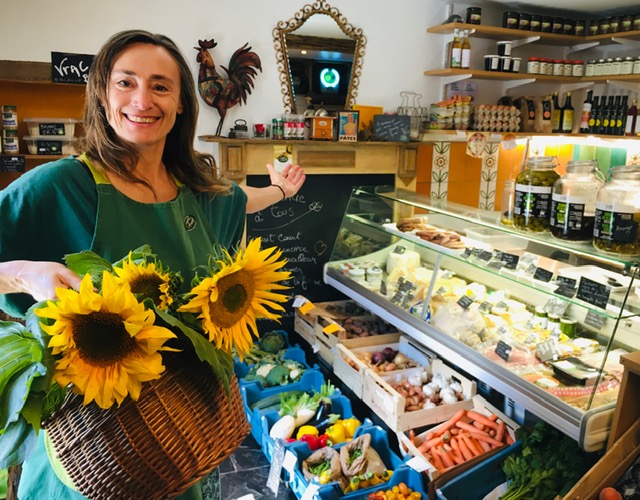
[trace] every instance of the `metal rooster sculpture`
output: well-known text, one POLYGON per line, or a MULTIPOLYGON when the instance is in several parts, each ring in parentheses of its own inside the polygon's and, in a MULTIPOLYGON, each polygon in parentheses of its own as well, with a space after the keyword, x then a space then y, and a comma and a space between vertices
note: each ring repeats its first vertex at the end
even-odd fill
POLYGON ((228 68, 221 66, 227 74, 227 78, 220 75, 216 70, 215 63, 208 50, 217 46, 216 41, 212 40, 198 40, 199 47, 193 47, 198 51, 197 60, 200 65, 198 80, 199 91, 206 104, 217 109, 220 115, 220 120, 215 134, 220 136, 227 110, 240 102, 246 105, 246 100, 254 86, 253 80, 257 75, 257 70, 262 71, 260 57, 246 44, 237 50, 232 56, 228 68))

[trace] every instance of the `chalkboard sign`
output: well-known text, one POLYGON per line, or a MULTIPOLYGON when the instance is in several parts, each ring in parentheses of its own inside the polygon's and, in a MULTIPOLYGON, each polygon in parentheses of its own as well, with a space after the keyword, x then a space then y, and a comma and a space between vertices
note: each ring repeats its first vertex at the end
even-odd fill
POLYGON ((25 172, 25 160, 24 156, 11 156, 6 154, 1 156, 0 157, 0 172, 25 172))
POLYGON ((608 302, 611 288, 606 285, 597 282, 583 276, 580 279, 578 287, 577 296, 580 299, 599 308, 606 309, 608 302))
POLYGON ((410 135, 410 117, 405 115, 374 115, 373 126, 373 136, 374 140, 379 141, 408 142, 410 135))
MULTIPOLYGON (((360 175, 347 174, 343 175, 308 175, 304 184, 297 194, 255 214, 249 214, 247 220, 247 230, 248 238, 261 238, 263 248, 273 246, 280 248, 288 262, 285 269, 291 272, 293 277, 287 284, 293 288, 287 291, 291 296, 302 295, 314 302, 330 301, 344 299, 343 295, 334 288, 323 283, 323 265, 330 260, 342 221, 353 187, 360 186, 394 185, 394 176, 390 174, 366 174, 360 175)), ((286 303, 281 327, 288 331, 293 331, 294 311, 290 303, 286 303)), ((251 175, 247 177, 247 186, 262 187, 270 184, 269 176, 251 175)), ((388 211, 387 217, 392 218, 392 208, 382 202, 388 211)), ((261 323, 260 330, 265 327, 261 323)))
POLYGON ((90 67, 94 57, 93 55, 79 54, 56 52, 51 52, 51 78, 54 83, 86 84, 88 77, 90 67))

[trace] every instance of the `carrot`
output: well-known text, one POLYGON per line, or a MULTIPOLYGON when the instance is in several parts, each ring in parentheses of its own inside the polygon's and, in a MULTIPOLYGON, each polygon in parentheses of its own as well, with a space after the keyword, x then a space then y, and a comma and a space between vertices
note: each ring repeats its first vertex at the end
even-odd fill
POLYGON ((507 445, 511 445, 514 444, 514 440, 513 439, 510 435, 509 433, 505 433, 505 440, 507 445))
POLYGON ((453 459, 447 451, 442 447, 442 448, 433 450, 440 454, 440 456, 445 467, 446 468, 452 467, 456 464, 455 463, 453 459))
POLYGON ((473 456, 477 456, 483 453, 482 449, 479 445, 475 446, 477 442, 473 442, 473 440, 468 435, 464 434, 462 436, 462 440, 469 450, 473 455, 473 456))
POLYGON ((486 441, 477 440, 477 441, 482 448, 484 452, 490 451, 492 448, 490 444, 485 442, 486 441))
POLYGON ((409 438, 411 442, 414 446, 416 446, 415 433, 413 429, 412 428, 409 432, 409 438))
POLYGON ((500 442, 502 443, 505 431, 506 426, 504 422, 500 421, 498 425, 498 428, 495 435, 495 439, 500 442))
POLYGON ((467 416, 473 420, 481 423, 488 427, 493 428, 497 430, 497 423, 486 416, 472 410, 467 411, 467 416))
POLYGON ((457 441, 457 438, 453 438, 451 442, 452 453, 457 464, 464 462, 464 459, 457 441))
POLYGON ((488 443, 494 447, 498 447, 503 445, 503 443, 492 438, 486 434, 480 433, 471 433, 471 436, 478 440, 484 441, 488 443))
POLYGON ((454 436, 458 434, 459 434, 460 430, 459 428, 453 428, 451 429, 450 430, 450 434, 452 434, 454 436))
POLYGON ((437 453, 434 453, 435 449, 435 447, 431 452, 429 456, 433 465, 438 471, 442 471, 444 469, 444 465, 441 459, 438 455, 437 453))
POLYGON ((450 429, 455 426, 457 422, 458 422, 464 417, 466 413, 466 409, 462 409, 457 412, 448 420, 444 423, 439 426, 437 430, 435 430, 439 435, 450 429))
POLYGON ((462 422, 458 421, 455 425, 461 429, 470 432, 479 432, 477 428, 472 425, 462 422))
POLYGON ((478 421, 473 421, 472 425, 479 429, 479 430, 484 431, 485 429, 485 425, 478 421))
POLYGON ((424 441, 418 448, 418 450, 424 453, 425 452, 431 449, 431 448, 441 444, 443 442, 443 438, 441 437, 437 437, 428 441, 424 441))
POLYGON ((429 433, 428 431, 425 437, 425 440, 429 440, 434 438, 435 437, 433 432, 430 431, 429 433))
POLYGON ((464 440, 464 436, 461 437, 463 438, 459 440, 458 443, 461 453, 465 460, 469 460, 473 458, 474 454, 470 451, 466 444, 464 440))
POLYGON ((493 421, 495 421, 499 418, 498 417, 497 415, 492 413, 493 414, 491 414, 486 417, 493 421))

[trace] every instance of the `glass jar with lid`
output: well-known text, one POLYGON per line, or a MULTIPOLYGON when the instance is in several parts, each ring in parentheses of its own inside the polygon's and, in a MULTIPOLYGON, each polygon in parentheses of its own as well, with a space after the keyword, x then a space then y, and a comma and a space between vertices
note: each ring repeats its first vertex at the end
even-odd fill
POLYGON ((629 56, 628 56, 623 59, 623 61, 621 65, 621 74, 626 75, 632 74, 634 61, 633 57, 629 56))
POLYGON ((552 236, 561 239, 571 241, 592 241, 594 227, 596 199, 598 191, 604 184, 604 176, 598 168, 596 159, 585 161, 569 161, 566 168, 566 174, 556 181, 553 186, 551 207, 550 228, 552 236))
POLYGON ((542 156, 529 158, 524 169, 516 178, 514 212, 514 226, 519 229, 531 232, 539 233, 548 231, 550 222, 551 196, 554 183, 560 176, 554 171, 556 164, 555 157, 542 156))
POLYGON ((596 61, 595 70, 594 76, 597 76, 604 75, 605 62, 605 58, 601 58, 596 61))
POLYGON ((640 57, 639 57, 634 60, 632 73, 635 74, 640 74, 640 57))
POLYGON ((585 76, 590 77, 595 75, 595 72, 596 60, 592 59, 587 62, 585 70, 585 76))
POLYGON ((611 74, 613 75, 617 75, 621 74, 621 68, 623 60, 621 57, 615 57, 613 61, 611 67, 611 74))
POLYGON ((611 75, 613 70, 613 65, 614 59, 612 58, 606 58, 604 63, 602 75, 611 75))
POLYGON ((598 192, 596 203, 593 244, 598 250, 620 257, 633 257, 640 256, 640 233, 638 229, 640 222, 640 166, 634 165, 627 165, 614 168, 611 181, 607 182, 598 192))

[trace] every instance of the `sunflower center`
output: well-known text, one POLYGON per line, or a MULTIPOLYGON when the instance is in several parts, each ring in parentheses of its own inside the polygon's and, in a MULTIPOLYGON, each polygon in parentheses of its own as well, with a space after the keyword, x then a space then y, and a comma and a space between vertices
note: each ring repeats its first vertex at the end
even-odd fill
POLYGON ((162 293, 159 287, 166 282, 158 275, 144 275, 138 277, 130 283, 130 286, 132 293, 141 295, 143 299, 146 298, 151 298, 156 306, 160 305, 162 293))
POLYGON ((126 330, 121 316, 116 313, 92 312, 86 315, 77 315, 73 322, 73 337, 81 358, 91 365, 108 366, 123 359, 134 350, 136 343, 126 330))
POLYGON ((228 328, 232 326, 242 319, 246 311, 250 307, 255 291, 255 287, 252 274, 242 269, 234 273, 225 276, 218 280, 217 284, 219 300, 211 303, 211 318, 217 325, 224 328, 228 328))

